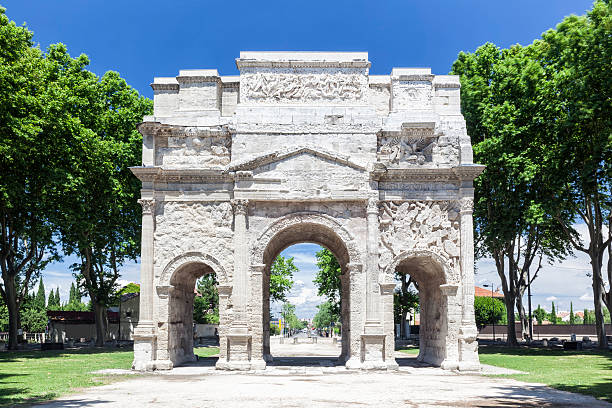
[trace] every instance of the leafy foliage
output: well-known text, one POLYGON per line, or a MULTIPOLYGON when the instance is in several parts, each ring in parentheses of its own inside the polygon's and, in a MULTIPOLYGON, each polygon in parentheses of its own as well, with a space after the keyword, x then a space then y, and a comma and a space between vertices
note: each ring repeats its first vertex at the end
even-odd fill
POLYGON ((479 329, 487 325, 495 323, 496 324, 502 322, 506 314, 505 304, 500 300, 494 298, 481 296, 476 296, 474 299, 474 307, 476 324, 479 329))
POLYGON ((322 249, 315 254, 317 261, 317 267, 319 268, 313 282, 317 287, 319 296, 324 296, 332 309, 331 312, 334 316, 339 316, 341 308, 341 269, 339 264, 332 252, 327 249, 322 249))
POLYGON ((329 300, 317 306, 318 311, 313 320, 313 326, 318 329, 325 329, 330 327, 334 323, 338 322, 341 319, 335 308, 333 304, 329 300))
POLYGON ((199 296, 194 297, 194 310, 193 314, 194 322, 204 324, 219 324, 219 297, 218 293, 216 275, 212 273, 205 275, 199 279, 196 285, 199 296))
POLYGON ((299 270, 294 264, 294 258, 292 257, 288 258, 278 255, 275 259, 271 267, 270 276, 270 300, 278 302, 282 302, 286 301, 286 297, 294 285, 293 274, 299 270))

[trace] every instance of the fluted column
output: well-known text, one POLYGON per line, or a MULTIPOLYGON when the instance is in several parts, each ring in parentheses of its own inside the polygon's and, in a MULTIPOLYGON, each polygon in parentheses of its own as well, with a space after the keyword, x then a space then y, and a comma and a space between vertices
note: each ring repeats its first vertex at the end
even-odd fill
POLYGON ((153 217, 155 202, 153 199, 140 199, 139 202, 142 207, 142 221, 141 244, 141 278, 140 301, 139 323, 150 323, 152 326, 153 314, 153 274, 154 276, 153 247, 154 221, 153 217))
POLYGON ((248 200, 233 200, 232 204, 234 212, 234 273, 233 278, 234 282, 233 297, 235 312, 235 318, 232 326, 232 333, 246 333, 248 328, 248 318, 246 309, 248 277, 248 256, 247 233, 247 224, 248 200))
POLYGON ((379 233, 379 216, 378 199, 374 198, 370 198, 367 203, 367 239, 366 243, 367 255, 366 267, 367 281, 366 292, 367 290, 366 303, 366 325, 370 328, 382 329, 381 322, 381 299, 378 278, 378 261, 379 253, 378 249, 379 233))
MULTIPOLYGON (((248 238, 247 231, 248 200, 231 200, 234 213, 234 269, 232 294, 233 320, 226 336, 226 350, 225 359, 219 359, 216 365, 217 369, 244 370, 265 368, 265 363, 261 357, 261 351, 257 359, 252 361, 252 334, 249 330, 249 310, 247 303, 249 292, 248 238)), ((261 282, 261 272, 259 267, 256 272, 256 280, 261 282)), ((254 313, 252 307, 250 312, 254 313)))
POLYGON ((154 265, 154 221, 155 201, 151 198, 138 200, 142 207, 141 257, 141 283, 140 296, 139 321, 134 331, 134 357, 133 368, 137 370, 149 370, 154 369, 155 351, 155 329, 153 321, 153 302, 154 298, 153 289, 154 265))
POLYGON ((460 210, 460 216, 461 248, 460 252, 461 260, 460 262, 462 275, 462 313, 459 344, 460 360, 459 365, 459 369, 464 370, 474 370, 479 369, 479 362, 477 350, 477 331, 475 323, 474 310, 474 254, 473 231, 473 189, 468 189, 468 191, 461 191, 460 210))

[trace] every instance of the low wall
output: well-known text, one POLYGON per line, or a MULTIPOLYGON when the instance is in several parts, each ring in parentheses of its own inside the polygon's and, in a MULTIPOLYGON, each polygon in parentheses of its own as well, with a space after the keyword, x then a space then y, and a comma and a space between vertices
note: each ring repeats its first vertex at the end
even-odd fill
POLYGON ((214 338, 216 337, 216 332, 218 336, 218 331, 219 325, 217 324, 196 324, 195 331, 195 337, 214 338))
MULTIPOLYGON (((596 341, 597 337, 595 324, 583 325, 584 324, 567 325, 560 325, 556 324, 542 325, 533 324, 533 332, 534 340, 555 337, 566 339, 570 338, 571 334, 575 334, 579 341, 583 336, 587 336, 596 341)), ((493 325, 488 325, 479 330, 479 338, 488 339, 493 339, 493 325)), ((495 325, 495 337, 506 339, 506 325, 495 325)), ((515 330, 517 338, 521 340, 522 326, 520 322, 515 322, 515 330)), ((612 335, 612 324, 605 324, 605 330, 607 335, 612 335)))
MULTIPOLYGON (((65 338, 77 339, 84 338, 88 340, 96 337, 96 328, 95 324, 89 323, 74 323, 52 322, 50 328, 50 333, 54 329, 65 333, 65 338)), ((121 322, 121 330, 119 334, 117 323, 110 323, 106 335, 106 340, 133 340, 134 322, 121 322)))

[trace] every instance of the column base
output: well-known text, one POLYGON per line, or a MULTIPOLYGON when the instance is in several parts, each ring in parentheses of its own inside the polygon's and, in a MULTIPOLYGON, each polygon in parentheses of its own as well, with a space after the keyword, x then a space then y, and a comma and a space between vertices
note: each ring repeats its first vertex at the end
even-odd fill
POLYGON ((380 333, 382 330, 382 326, 375 326, 381 329, 377 334, 371 329, 369 333, 361 335, 362 344, 361 345, 361 368, 365 370, 387 370, 387 364, 384 359, 385 353, 385 335, 380 333))
POLYGON ((458 363, 457 370, 462 371, 473 372, 477 372, 481 371, 481 367, 479 362, 462 361, 458 363))
POLYGON ((156 370, 172 370, 174 366, 174 364, 169 360, 155 360, 153 363, 153 369, 156 370))
POLYGON ((141 321, 135 329, 133 337, 134 339, 134 358, 132 366, 132 369, 138 371, 152 371, 156 368, 154 362, 155 356, 156 336, 154 332, 154 327, 153 322, 141 321))
POLYGON ((480 365, 478 353, 477 331, 475 326, 469 325, 461 327, 459 335, 459 355, 458 370, 463 371, 480 371, 480 365))
POLYGON ((216 368, 222 370, 248 371, 255 370, 264 370, 266 367, 266 361, 262 358, 252 358, 252 335, 244 332, 241 330, 237 330, 227 335, 227 356, 226 360, 219 360, 216 364, 216 368))
POLYGON ((445 370, 458 370, 459 368, 459 362, 458 362, 454 360, 444 360, 440 365, 441 368, 445 370))

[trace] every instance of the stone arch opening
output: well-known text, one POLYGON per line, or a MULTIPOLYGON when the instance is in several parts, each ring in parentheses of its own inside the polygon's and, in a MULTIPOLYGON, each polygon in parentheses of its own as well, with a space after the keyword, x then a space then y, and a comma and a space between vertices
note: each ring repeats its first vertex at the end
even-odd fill
POLYGON ((420 253, 416 254, 406 254, 395 262, 395 273, 410 275, 418 284, 420 322, 419 331, 419 351, 418 360, 439 366, 447 358, 448 312, 447 300, 443 288, 446 282, 444 264, 433 253, 420 253))
POLYGON ((214 274, 215 270, 207 264, 199 261, 194 261, 182 265, 175 270, 169 280, 168 303, 168 357, 173 366, 196 360, 194 353, 194 325, 193 314, 196 283, 198 279, 207 274, 214 274))
POLYGON ((284 227, 275 232, 266 242, 261 251, 261 263, 265 265, 262 278, 263 312, 262 320, 263 330, 263 351, 264 359, 269 362, 273 360, 270 350, 270 273, 272 264, 278 255, 284 250, 293 245, 305 243, 317 244, 329 250, 336 258, 340 266, 341 272, 340 278, 341 284, 340 294, 341 302, 341 321, 342 325, 341 348, 339 359, 341 363, 349 358, 350 326, 350 278, 348 266, 355 259, 350 252, 351 242, 347 244, 341 236, 350 237, 346 231, 339 225, 335 225, 328 222, 319 222, 311 217, 307 220, 297 216, 291 224, 283 223, 284 227))

